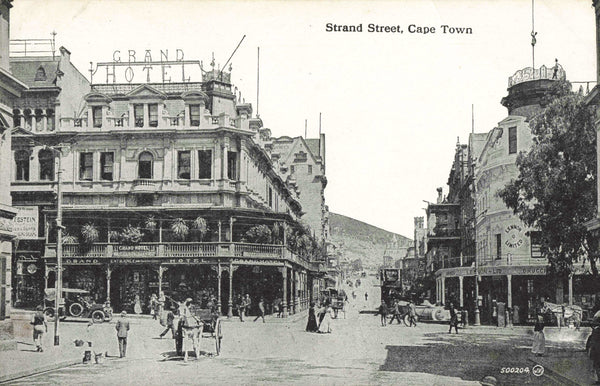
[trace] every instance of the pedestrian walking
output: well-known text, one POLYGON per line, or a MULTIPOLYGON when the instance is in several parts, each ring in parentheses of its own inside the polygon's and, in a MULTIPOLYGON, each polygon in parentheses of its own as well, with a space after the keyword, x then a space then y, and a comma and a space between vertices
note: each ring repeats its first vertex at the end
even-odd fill
POLYGON ((282 303, 282 299, 278 297, 278 298, 275 299, 273 303, 273 307, 277 314, 276 317, 280 318, 281 317, 282 317, 283 310, 282 303))
POLYGON ((533 342, 532 349, 532 353, 538 356, 543 356, 545 352, 545 335, 543 331, 544 327, 543 315, 538 315, 537 320, 534 326, 533 342))
POLYGON ((387 324, 387 320, 388 310, 387 303, 386 305, 385 301, 382 301, 377 313, 376 314, 376 315, 379 314, 381 319, 381 326, 386 326, 387 324))
POLYGON ((167 334, 167 333, 170 329, 172 336, 172 338, 175 339, 174 318, 175 320, 174 314, 172 310, 168 310, 166 316, 166 329, 160 334, 160 338, 167 334))
POLYGON ((33 325, 33 340, 36 346, 36 352, 43 352, 42 342, 44 333, 47 333, 47 325, 43 311, 43 306, 37 306, 36 311, 31 320, 31 324, 33 325))
POLYGON ((236 304, 238 312, 238 316, 239 316, 241 322, 244 322, 244 312, 245 314, 244 298, 239 293, 236 299, 236 304))
POLYGON ((122 310, 121 314, 121 318, 118 319, 116 323, 115 328, 117 332, 117 335, 119 347, 120 359, 126 356, 127 341, 128 333, 130 326, 129 320, 127 318, 127 312, 122 310))
POLYGON ((254 320, 255 323, 259 318, 262 318, 263 323, 265 323, 264 315, 265 313, 264 300, 261 296, 259 303, 258 304, 258 311, 259 313, 254 320))
POLYGON ((458 317, 453 303, 450 303, 449 307, 450 315, 450 324, 449 333, 451 333, 452 329, 453 326, 455 329, 456 334, 458 334, 458 317))
POLYGON ((157 294, 152 294, 149 302, 150 314, 152 315, 154 320, 157 320, 158 314, 158 299, 156 295, 157 294))
POLYGON ((389 324, 391 325, 395 318, 397 321, 399 325, 401 322, 402 317, 400 309, 400 305, 398 300, 394 300, 392 311, 393 314, 392 319, 391 319, 389 324))
POLYGON ((318 331, 318 327, 315 310, 315 303, 311 301, 308 316, 308 320, 306 328, 307 333, 308 332, 316 332, 318 331))
POLYGON ((244 317, 248 316, 250 312, 251 308, 251 303, 252 305, 251 299, 249 294, 246 294, 245 298, 244 296, 244 317))
POLYGON ((412 327, 414 326, 415 327, 417 326, 416 319, 416 308, 413 302, 411 300, 409 303, 409 309, 408 313, 409 319, 409 326, 412 327))
POLYGON ((364 297, 365 297, 365 301, 369 300, 368 299, 368 294, 366 291, 364 297))

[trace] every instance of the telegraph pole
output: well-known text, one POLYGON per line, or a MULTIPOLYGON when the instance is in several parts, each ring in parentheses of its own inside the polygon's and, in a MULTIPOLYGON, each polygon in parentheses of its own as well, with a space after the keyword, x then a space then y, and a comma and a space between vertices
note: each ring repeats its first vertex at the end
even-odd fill
POLYGON ((57 346, 60 344, 59 328, 60 310, 62 295, 62 228, 63 230, 62 221, 62 194, 61 187, 62 179, 61 156, 62 154, 59 147, 59 150, 52 148, 56 153, 58 157, 57 166, 58 166, 57 175, 57 213, 56 224, 57 228, 56 249, 56 255, 57 263, 56 268, 55 283, 56 295, 55 302, 54 345, 57 346))

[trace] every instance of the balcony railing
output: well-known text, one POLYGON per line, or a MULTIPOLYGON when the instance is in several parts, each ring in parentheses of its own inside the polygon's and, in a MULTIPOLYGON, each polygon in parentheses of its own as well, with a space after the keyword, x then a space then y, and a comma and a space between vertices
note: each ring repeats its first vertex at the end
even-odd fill
POLYGON ((217 256, 218 247, 219 243, 173 243, 169 244, 165 244, 165 256, 172 257, 194 257, 198 256, 205 257, 217 256))
POLYGON ((283 246, 279 245, 273 245, 251 244, 234 244, 234 255, 237 256, 264 257, 272 257, 279 258, 283 257, 283 246))
MULTIPOLYGON (((122 258, 133 257, 137 258, 152 257, 209 257, 224 256, 268 258, 282 259, 286 256, 292 260, 298 260, 298 256, 289 251, 285 246, 280 245, 220 242, 173 242, 169 243, 140 243, 133 245, 127 245, 115 243, 96 243, 88 247, 77 244, 63 244, 63 257, 68 258, 78 257, 87 258, 122 258)), ((46 257, 52 257, 56 256, 56 244, 46 244, 46 257)))

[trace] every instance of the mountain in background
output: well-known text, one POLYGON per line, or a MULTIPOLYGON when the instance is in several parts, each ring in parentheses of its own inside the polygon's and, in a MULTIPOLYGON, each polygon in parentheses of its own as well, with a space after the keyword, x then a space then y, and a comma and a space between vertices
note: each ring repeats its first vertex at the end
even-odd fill
POLYGON ((331 231, 331 239, 336 246, 341 249, 342 256, 346 257, 351 262, 357 259, 361 259, 364 268, 370 267, 376 268, 382 265, 383 261, 383 254, 386 248, 386 245, 392 242, 395 235, 399 247, 409 247, 413 246, 413 240, 402 235, 387 231, 377 227, 355 219, 342 215, 330 212, 329 220, 331 231))

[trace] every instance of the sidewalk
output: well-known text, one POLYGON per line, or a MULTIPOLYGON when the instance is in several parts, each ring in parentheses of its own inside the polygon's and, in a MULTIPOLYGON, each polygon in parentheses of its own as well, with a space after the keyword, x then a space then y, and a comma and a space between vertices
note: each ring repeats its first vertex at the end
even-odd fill
MULTIPOLYGON (((75 347, 73 340, 77 338, 81 338, 89 320, 83 319, 61 324, 60 333, 60 346, 53 346, 53 322, 48 322, 48 333, 44 335, 43 341, 44 345, 44 352, 38 353, 32 339, 32 327, 29 323, 33 311, 14 309, 11 315, 14 324, 15 338, 18 342, 16 350, 0 352, 0 383, 3 383, 36 374, 82 363, 84 347, 75 347)), ((274 315, 265 315, 265 323, 292 323, 307 317, 307 311, 302 311, 284 318, 278 318, 274 315)), ((127 315, 132 327, 140 325, 144 326, 151 322, 153 316, 147 315, 127 315)), ((112 343, 113 338, 112 332, 114 328, 113 326, 118 315, 109 323, 103 323, 96 326, 110 332, 105 340, 112 343)), ((221 319, 227 323, 241 323, 236 315, 230 319, 225 316, 221 319)), ((247 322, 252 323, 255 317, 251 315, 246 317, 247 322)), ((114 351, 117 345, 102 344, 114 351)), ((159 340, 149 342, 151 344, 163 342, 159 340)), ((260 319, 255 323, 261 323, 260 319)), ((111 355, 117 354, 111 351, 111 355)), ((165 339, 168 345, 169 340, 165 339)))
POLYGON ((19 339, 17 351, 6 351, 0 352, 0 383, 2 383, 27 376, 74 365, 82 362, 81 348, 77 348, 70 342, 61 342, 61 346, 56 346, 48 345, 52 339, 51 333, 45 339, 47 345, 42 353, 36 352, 36 347, 31 343, 19 339))

